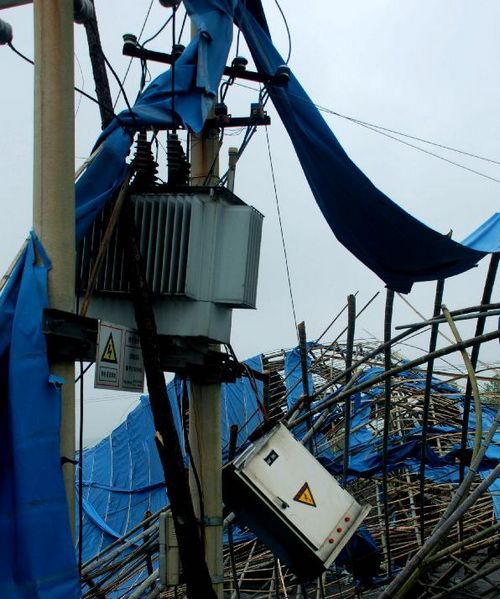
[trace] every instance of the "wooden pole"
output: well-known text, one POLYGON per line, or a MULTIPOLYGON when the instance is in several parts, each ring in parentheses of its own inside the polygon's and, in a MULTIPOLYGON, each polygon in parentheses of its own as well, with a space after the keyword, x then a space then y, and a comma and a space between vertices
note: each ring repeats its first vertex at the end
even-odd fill
MULTIPOLYGON (((73 3, 66 0, 34 0, 35 78, 34 111, 35 116, 34 135, 34 181, 33 214, 34 228, 50 258, 53 266, 48 278, 49 303, 51 307, 70 312, 74 311, 75 289, 75 222, 74 199, 74 80, 73 3)), ((51 371, 66 381, 62 388, 61 445, 62 467, 68 503, 71 528, 74 534, 75 474, 74 466, 75 444, 75 422, 74 361, 50 360, 51 371)))

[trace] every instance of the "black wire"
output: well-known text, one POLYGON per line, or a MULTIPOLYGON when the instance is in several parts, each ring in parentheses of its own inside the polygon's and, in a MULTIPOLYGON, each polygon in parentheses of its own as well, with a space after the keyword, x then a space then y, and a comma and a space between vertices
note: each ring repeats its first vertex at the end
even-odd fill
MULTIPOLYGON (((236 43, 235 56, 238 56, 239 54, 240 45, 241 29, 242 28, 238 27, 238 30, 236 43)), ((246 8, 247 0, 243 0, 243 14, 246 15, 246 8)))
MULTIPOLYGON (((94 363, 95 362, 90 362, 75 380, 75 384, 79 381, 82 376, 89 370, 94 363)), ((78 314, 78 309, 77 312, 78 314)))
POLYGON ((366 128, 379 134, 394 140, 400 143, 446 162, 469 172, 471 172, 494 182, 500 183, 500 179, 497 179, 486 174, 449 159, 440 155, 415 145, 393 136, 377 128, 356 121, 352 121, 366 128))
POLYGON ((101 46, 100 50, 104 61, 107 66, 111 72, 119 86, 121 92, 123 96, 128 109, 130 113, 131 117, 134 122, 135 127, 138 131, 141 128, 134 113, 123 85, 119 77, 109 61, 106 56, 101 46))
POLYGON ((185 12, 181 27, 179 34, 177 43, 179 43, 180 44, 182 37, 184 29, 187 19, 187 12, 185 12))
POLYGON ((182 418, 185 448, 188 456, 195 480, 197 489, 200 509, 200 524, 202 531, 204 530, 205 514, 203 492, 200 477, 192 454, 188 432, 188 428, 186 425, 185 412, 182 407, 186 400, 189 401, 189 396, 187 386, 187 382, 184 377, 182 380, 182 397, 183 401, 179 402, 179 397, 177 393, 178 404, 181 406, 180 410, 182 418))
MULTIPOLYGON (((138 38, 138 42, 139 42, 145 29, 154 1, 155 0, 151 0, 150 5, 147 12, 140 32, 138 38)), ((133 61, 133 57, 131 57, 128 64, 125 74, 121 83, 124 84, 126 80, 130 70, 133 61)), ((115 108, 117 104, 121 94, 121 90, 120 90, 113 104, 113 108, 115 108)))
POLYGON ((145 46, 158 37, 164 30, 168 25, 173 18, 174 14, 173 12, 170 16, 155 34, 149 38, 141 44, 142 48, 145 48, 145 46))
MULTIPOLYGON (((246 149, 257 130, 258 129, 257 125, 249 125, 246 130, 242 143, 237 153, 236 158, 236 162, 239 160, 246 149)), ((269 93, 268 95, 267 90, 252 88, 249 86, 244 86, 255 91, 259 91, 259 103, 261 103, 263 108, 265 107, 269 98, 269 93)), ((227 169, 223 176, 220 178, 219 185, 223 186, 226 182, 229 174, 229 169, 227 169)), ((231 84, 235 83, 233 81, 231 84)))
POLYGON ((291 280, 286 244, 285 240, 280 207, 275 176, 268 131, 268 127, 266 125, 265 128, 266 140, 271 171, 273 185, 275 196, 282 243, 288 284, 295 329, 297 331, 297 318, 291 280))
MULTIPOLYGON (((494 159, 456 148, 420 137, 392 129, 343 114, 315 103, 309 100, 305 100, 301 97, 288 91, 288 95, 296 99, 292 100, 314 106, 321 112, 333 115, 364 127, 369 128, 378 133, 387 132, 411 139, 476 159, 494 164, 500 165, 500 161, 494 159)), ((427 152, 422 148, 410 144, 406 144, 413 148, 419 150, 446 161, 448 160, 434 153, 427 152)), ((453 161, 447 161, 459 167, 464 168, 481 176, 488 176, 453 161)), ((237 82, 236 85, 253 91, 258 91, 255 87, 237 82)), ((386 136, 399 142, 406 143, 388 135, 386 136)))
POLYGON ((78 549, 78 561, 80 577, 81 579, 83 562, 83 445, 84 423, 84 376, 83 361, 80 360, 80 373, 79 377, 80 385, 80 402, 79 445, 79 462, 78 485, 79 492, 78 503, 79 528, 78 549))
MULTIPOLYGON (((176 61, 173 61, 171 65, 171 84, 172 106, 172 133, 175 134, 176 132, 175 101, 175 65, 176 61)), ((176 42, 176 13, 178 5, 174 5, 172 9, 172 50, 176 42)))
MULTIPOLYGON (((125 124, 115 112, 95 98, 76 86, 74 86, 73 89, 100 107, 113 116, 124 130, 128 132, 130 128, 127 124, 125 124)), ((34 66, 34 61, 25 55, 21 52, 11 43, 7 44, 13 52, 21 58, 30 64, 34 66)))
POLYGON ((224 128, 221 128, 221 131, 218 143, 219 148, 215 155, 209 170, 208 171, 203 184, 204 186, 208 185, 215 169, 215 167, 219 158, 219 151, 222 145, 224 136, 224 128))

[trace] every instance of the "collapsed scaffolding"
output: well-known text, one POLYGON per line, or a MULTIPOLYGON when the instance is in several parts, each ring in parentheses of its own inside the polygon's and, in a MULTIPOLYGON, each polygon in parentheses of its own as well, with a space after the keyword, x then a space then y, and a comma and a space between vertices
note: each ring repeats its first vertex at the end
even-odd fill
MULTIPOLYGON (((500 450, 499 415, 493 405, 498 403, 497 375, 494 365, 473 377, 474 388, 483 387, 479 398, 469 391, 470 370, 450 365, 445 356, 465 347, 479 348, 482 342, 498 338, 498 331, 484 332, 485 317, 498 316, 500 305, 487 303, 447 314, 454 321, 473 319, 477 324, 474 338, 464 341, 459 338, 443 349, 431 351, 410 361, 404 359, 396 345, 416 331, 435 327, 447 319, 443 316, 404 328, 404 332, 379 344, 372 339, 354 341, 352 318, 347 328, 347 342, 339 341, 343 333, 331 343, 302 343, 296 349, 270 352, 250 361, 245 393, 254 394, 253 411, 246 403, 239 423, 238 451, 247 444, 249 422, 255 428, 258 419, 285 423, 358 501, 373 506, 360 532, 327 572, 315 582, 302 582, 242 525, 226 517, 225 586, 228 598, 316 597, 405 597, 404 585, 410 578, 418 597, 438 597, 498 593, 500 493, 498 474, 500 450), (253 378, 252 368, 268 374, 264 384, 253 378), (482 446, 473 450, 479 428, 482 446), (481 418, 479 427, 475 416, 479 399, 481 418), (464 414, 469 411, 464 432, 464 414)), ((183 597, 183 585, 165 589, 160 583, 158 569, 158 517, 165 508, 134 523, 123 536, 88 559, 81 572, 85 597, 183 597)), ((226 430, 226 458, 230 430, 226 430)), ((228 403, 232 397, 226 388, 225 398, 228 403)), ((477 367, 478 351, 472 351, 477 367)))

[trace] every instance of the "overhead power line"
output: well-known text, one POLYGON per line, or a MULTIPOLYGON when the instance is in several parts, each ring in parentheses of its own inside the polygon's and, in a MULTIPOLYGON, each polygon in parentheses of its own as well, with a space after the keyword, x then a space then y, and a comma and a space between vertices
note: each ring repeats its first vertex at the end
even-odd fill
MULTIPOLYGON (((500 166, 500 161, 471 152, 433 141, 379 125, 340 113, 332 109, 322 106, 311 101, 307 102, 300 98, 294 94, 290 94, 293 101, 310 104, 316 107, 319 111, 339 117, 371 130, 426 154, 439 159, 467 171, 500 184, 500 180, 480 171, 470 168, 463 164, 454 161, 419 146, 415 145, 393 136, 390 133, 450 151, 472 158, 476 159, 500 166)), ((237 82, 234 84, 254 91, 259 91, 255 87, 237 82)))

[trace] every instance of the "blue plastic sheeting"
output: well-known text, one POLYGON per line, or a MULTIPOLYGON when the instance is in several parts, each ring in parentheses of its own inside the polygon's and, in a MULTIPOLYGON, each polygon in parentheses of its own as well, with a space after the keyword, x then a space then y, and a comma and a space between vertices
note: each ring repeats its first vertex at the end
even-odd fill
MULTIPOLYGON (((128 415, 127 419, 108 436, 95 446, 84 451, 83 458, 83 499, 84 507, 83 534, 83 556, 86 561, 143 520, 146 509, 154 513, 168 504, 162 469, 154 439, 155 430, 148 397, 142 396, 140 405, 128 415)), ((257 395, 262 398, 262 384, 244 377, 231 384, 223 384, 221 388, 222 408, 221 420, 222 430, 222 447, 227 449, 231 424, 237 424, 239 429, 238 444, 243 446, 250 433, 264 421, 257 395)), ((186 389, 182 380, 176 378, 167 386, 168 396, 171 404, 178 433, 182 446, 184 438, 181 415, 181 402, 186 389)), ((262 359, 258 356, 244 362, 248 367, 262 372, 262 359)), ((235 540, 242 540, 246 537, 235 530, 235 540)))
MULTIPOLYGON (((350 159, 296 78, 292 75, 287 87, 267 86, 271 98, 288 132, 311 189, 324 216, 338 240, 395 291, 409 292, 414 282, 440 279, 461 273, 472 268, 486 253, 463 245, 431 229, 406 212, 375 187, 372 183, 350 159)), ((270 37, 249 10, 259 3, 255 2, 249 7, 240 1, 237 18, 259 72, 273 74, 284 61, 272 44, 270 37)), ((262 13, 258 19, 263 23, 262 13)))
POLYGON ((22 599, 67 599, 80 597, 75 557, 68 520, 68 510, 61 472, 59 439, 60 417, 60 380, 51 377, 47 360, 45 340, 41 327, 43 309, 47 307, 47 273, 50 268, 50 263, 39 241, 32 235, 25 250, 0 298, 0 560, 0 597, 22 599))
MULTIPOLYGON (((383 386, 370 388, 369 392, 352 398, 353 405, 351 419, 351 428, 355 431, 350 435, 349 473, 351 480, 355 478, 366 478, 380 475, 383 467, 383 458, 380 438, 374 435, 370 426, 373 422, 372 409, 374 401, 383 391, 383 386)), ((419 472, 422 452, 421 427, 417 426, 403 436, 391 435, 388 448, 388 472, 405 467, 411 472, 419 472)), ((458 459, 460 454, 460 447, 456 446, 444 455, 438 455, 427 445, 425 457, 425 477, 437 483, 457 483, 459 479, 458 459)), ((500 430, 494 436, 479 469, 480 475, 485 478, 500 459, 500 430)), ((334 476, 343 473, 343 453, 339 452, 333 455, 329 450, 318 457, 321 462, 334 476)), ((425 386, 425 372, 412 371, 401 374, 397 377, 408 387, 423 390, 425 386)), ((433 378, 433 392, 445 395, 453 392, 458 405, 463 405, 463 400, 455 396, 458 390, 433 378)), ((500 482, 496 481, 490 488, 496 518, 500 519, 500 482)), ((490 429, 495 413, 489 406, 482 406, 482 422, 483 432, 490 429)), ((461 429, 451 426, 429 427, 429 433, 459 433, 461 429)), ((359 378, 358 383, 378 375, 382 369, 375 367, 367 369, 359 378)), ((476 427, 474 406, 472 406, 469 422, 469 439, 471 444, 476 427)))
POLYGON ((185 0, 184 4, 198 29, 197 34, 176 62, 174 82, 175 92, 173 101, 171 70, 165 72, 152 81, 140 96, 132 108, 132 113, 128 110, 121 112, 100 136, 96 144, 102 146, 99 153, 76 184, 76 239, 80 240, 108 201, 112 198, 125 179, 127 169, 126 162, 134 133, 142 128, 166 129, 181 124, 196 132, 200 132, 210 109, 215 101, 218 87, 223 73, 232 39, 233 20, 232 16, 233 4, 232 0, 185 0))
MULTIPOLYGON (((129 414, 125 422, 114 430, 109 437, 102 440, 99 444, 83 453, 83 496, 84 510, 83 533, 83 560, 87 559, 100 551, 142 520, 146 510, 157 511, 166 504, 167 500, 164 483, 163 471, 154 439, 155 430, 148 399, 143 397, 139 406, 129 414)), ((174 410, 177 402, 171 402, 174 410)))
MULTIPOLYGON (((285 356, 284 368, 285 376, 285 383, 287 391, 287 404, 288 410, 292 410, 306 393, 303 383, 301 363, 301 353, 298 347, 287 352, 285 356)), ((309 352, 306 357, 308 370, 307 380, 307 384, 310 392, 314 388, 313 383, 312 376, 309 370, 311 363, 311 358, 309 352)))
POLYGON ((500 252, 500 213, 496 213, 488 219, 477 229, 461 242, 462 244, 479 251, 494 253, 500 252))
MULTIPOLYGON (((221 388, 222 408, 222 439, 223 457, 226 461, 228 449, 231 425, 236 424, 238 428, 237 447, 243 449, 250 434, 264 422, 264 418, 262 409, 263 389, 262 382, 252 379, 250 372, 250 378, 241 378, 230 384, 223 384, 221 388)), ((262 360, 260 355, 249 359, 244 362, 247 367, 257 372, 262 372, 262 360)))

